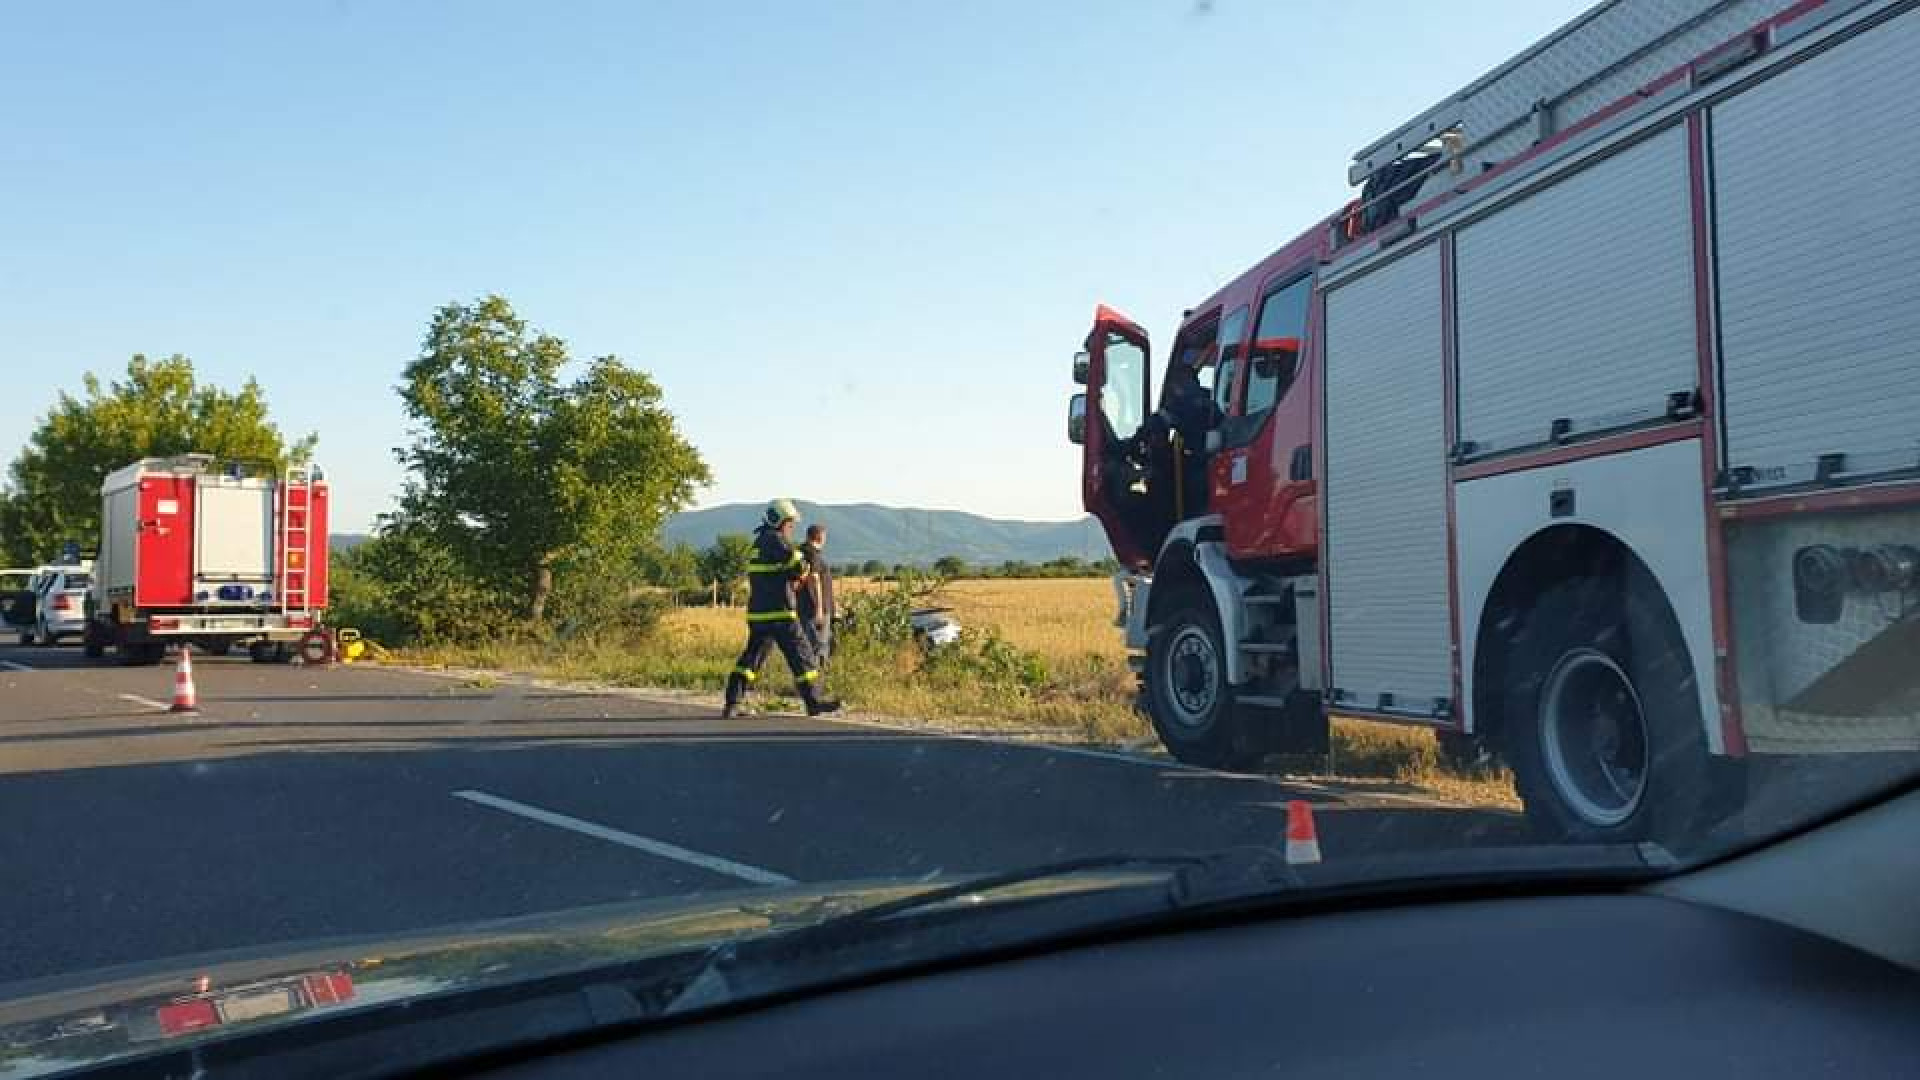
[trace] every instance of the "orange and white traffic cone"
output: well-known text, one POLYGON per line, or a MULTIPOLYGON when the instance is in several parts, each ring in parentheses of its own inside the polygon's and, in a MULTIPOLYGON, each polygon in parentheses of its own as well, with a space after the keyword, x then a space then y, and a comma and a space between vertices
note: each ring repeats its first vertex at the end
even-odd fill
POLYGON ((1287 822, 1285 852, 1286 863, 1290 865, 1317 864, 1322 862, 1316 827, 1310 803, 1302 800, 1290 800, 1287 804, 1287 822))
POLYGON ((191 646, 182 645, 177 648, 177 660, 172 701, 169 711, 175 713, 190 713, 197 712, 197 693, 193 679, 190 656, 191 646))

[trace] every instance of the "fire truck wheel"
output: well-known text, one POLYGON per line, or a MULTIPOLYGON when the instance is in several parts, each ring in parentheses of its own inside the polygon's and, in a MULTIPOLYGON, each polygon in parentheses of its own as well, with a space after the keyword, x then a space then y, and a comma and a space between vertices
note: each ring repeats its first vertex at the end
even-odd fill
POLYGON ((1708 754, 1690 657, 1671 611, 1652 577, 1635 563, 1620 576, 1603 575, 1558 583, 1539 595, 1514 643, 1502 714, 1503 741, 1528 818, 1544 838, 1582 842, 1658 841, 1683 848, 1717 806, 1716 787, 1725 790, 1720 764, 1708 754))
POLYGON ((1226 656, 1219 620, 1206 596, 1196 593, 1175 598, 1172 614, 1151 637, 1147 660, 1147 699, 1152 723, 1168 751, 1179 761, 1208 768, 1247 769, 1257 765, 1264 754, 1242 716, 1237 713, 1227 677, 1226 656))

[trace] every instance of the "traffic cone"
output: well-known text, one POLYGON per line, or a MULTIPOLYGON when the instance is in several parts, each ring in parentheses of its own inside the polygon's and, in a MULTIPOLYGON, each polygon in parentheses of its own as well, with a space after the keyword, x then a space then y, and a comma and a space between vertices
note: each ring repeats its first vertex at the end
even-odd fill
POLYGON ((197 693, 193 679, 189 646, 183 645, 177 648, 177 658, 172 702, 169 711, 175 713, 190 713, 197 712, 197 693))
POLYGON ((1316 827, 1310 803, 1302 800, 1290 800, 1287 804, 1287 820, 1285 856, 1288 865, 1318 864, 1322 861, 1316 827))

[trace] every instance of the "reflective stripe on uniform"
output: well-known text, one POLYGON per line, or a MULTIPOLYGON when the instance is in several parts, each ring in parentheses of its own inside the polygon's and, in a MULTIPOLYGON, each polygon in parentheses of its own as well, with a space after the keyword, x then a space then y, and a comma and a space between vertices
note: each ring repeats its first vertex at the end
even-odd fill
POLYGON ((820 676, 819 670, 809 670, 798 676, 798 681, 802 683, 809 683, 817 680, 820 676))
POLYGON ((749 562, 747 569, 748 574, 761 573, 785 573, 803 566, 804 560, 798 551, 794 551, 789 560, 783 563, 749 562))
POLYGON ((797 621, 797 616, 795 612, 789 611, 759 612, 749 612, 746 617, 748 623, 756 623, 786 621, 797 621))
POLYGON ((744 667, 735 667, 733 674, 739 676, 749 683, 757 680, 757 672, 744 667))

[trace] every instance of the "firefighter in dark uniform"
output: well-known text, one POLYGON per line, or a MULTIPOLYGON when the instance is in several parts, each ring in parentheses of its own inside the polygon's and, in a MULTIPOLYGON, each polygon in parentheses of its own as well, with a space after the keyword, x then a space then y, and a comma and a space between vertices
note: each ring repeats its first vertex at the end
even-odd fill
POLYGON ((792 543, 792 533, 799 516, 796 506, 787 498, 771 501, 754 536, 755 558, 749 565, 748 642, 726 684, 723 718, 733 716, 772 647, 778 647, 789 665, 809 717, 839 711, 840 702, 820 697, 820 675, 799 625, 793 595, 794 586, 806 579, 808 562, 792 543))

